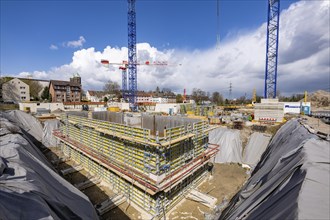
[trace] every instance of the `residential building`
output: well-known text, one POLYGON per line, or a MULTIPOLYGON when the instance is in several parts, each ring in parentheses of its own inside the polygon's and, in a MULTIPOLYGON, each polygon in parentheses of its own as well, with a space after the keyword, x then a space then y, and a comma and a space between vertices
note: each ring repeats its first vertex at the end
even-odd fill
POLYGON ((109 99, 107 100, 113 99, 115 96, 115 94, 110 94, 106 92, 102 91, 98 91, 88 90, 86 93, 86 99, 91 102, 100 102, 104 101, 105 96, 107 98, 109 99))
POLYGON ((52 102, 80 102, 81 100, 81 92, 82 88, 81 83, 81 77, 77 74, 75 74, 69 81, 51 80, 49 86, 49 91, 52 98, 52 102))
POLYGON ((30 101, 30 94, 29 85, 17 78, 14 78, 7 81, 5 80, 1 80, 2 82, 0 86, 1 87, 1 91, 0 100, 3 101, 12 101, 17 102, 26 101, 30 101))
POLYGON ((152 97, 153 96, 149 93, 141 91, 140 90, 137 94, 136 101, 138 103, 151 103, 153 102, 152 97))
MULTIPOLYGON (((46 86, 49 86, 49 80, 36 79, 28 78, 16 78, 18 79, 28 85, 29 85, 29 89, 30 88, 28 92, 30 97, 29 100, 33 100, 38 99, 41 95, 43 91, 46 86), (37 93, 35 92, 38 91, 37 97, 32 97, 32 93, 33 94, 37 93), (30 90, 33 89, 33 91, 30 90)), ((1 80, 0 84, 2 84, 11 80, 15 78, 15 77, 8 76, 6 77, 2 77, 1 80)), ((0 85, 0 101, 3 100, 2 95, 2 89, 0 85)))
POLYGON ((152 97, 152 102, 155 103, 168 103, 168 98, 158 97, 152 97))

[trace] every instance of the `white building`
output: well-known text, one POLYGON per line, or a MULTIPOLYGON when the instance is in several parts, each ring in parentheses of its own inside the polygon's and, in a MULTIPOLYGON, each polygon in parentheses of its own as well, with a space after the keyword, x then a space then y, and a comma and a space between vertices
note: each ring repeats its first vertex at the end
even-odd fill
POLYGON ((112 97, 113 98, 114 95, 109 94, 103 91, 96 91, 88 90, 86 93, 86 99, 91 102, 100 102, 104 101, 104 98, 107 97, 109 101, 112 97))
POLYGON ((168 103, 168 98, 156 97, 152 97, 152 102, 155 103, 168 103))
POLYGON ((176 103, 178 104, 172 103, 173 104, 167 103, 157 103, 155 109, 156 112, 161 112, 165 113, 170 114, 170 115, 179 113, 180 109, 180 104, 176 103))
POLYGON ((152 97, 150 96, 145 96, 147 95, 143 96, 137 96, 136 98, 136 102, 139 103, 148 103, 152 102, 152 97))
POLYGON ((30 101, 30 92, 29 85, 25 83, 21 80, 17 78, 15 78, 5 82, 1 85, 2 89, 1 88, 2 96, 2 100, 5 101, 12 101, 19 102, 26 101, 30 101))
POLYGON ((284 113, 293 114, 301 114, 299 113, 304 112, 306 114, 310 114, 310 106, 311 106, 310 102, 284 102, 284 113))

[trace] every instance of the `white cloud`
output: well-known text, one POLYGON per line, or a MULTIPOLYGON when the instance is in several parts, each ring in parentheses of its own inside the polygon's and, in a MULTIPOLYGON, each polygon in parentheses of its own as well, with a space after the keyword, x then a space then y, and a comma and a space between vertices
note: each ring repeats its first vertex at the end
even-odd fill
POLYGON ((69 41, 64 43, 64 46, 74 48, 78 48, 83 46, 83 45, 86 41, 84 37, 82 36, 80 36, 78 40, 74 41, 69 41))
MULTIPOLYGON (((182 93, 185 87, 190 94, 193 88, 200 88, 206 91, 219 91, 228 97, 230 81, 233 87, 233 98, 245 95, 252 96, 252 90, 256 87, 258 95, 262 95, 264 86, 266 28, 266 24, 262 24, 259 28, 251 31, 233 35, 221 42, 220 49, 212 48, 205 50, 186 51, 174 49, 161 50, 146 43, 139 43, 137 47, 138 61, 143 62, 165 61, 173 65, 163 66, 138 66, 138 90, 145 90, 155 89, 156 86, 170 88, 175 91, 182 93)), ((281 13, 278 77, 278 88, 281 94, 301 93, 305 90, 311 91, 329 88, 330 57, 329 8, 329 1, 302 1, 293 4, 281 13)), ((107 59, 114 64, 127 59, 127 47, 117 48, 108 46, 102 51, 96 51, 93 47, 76 51, 73 55, 72 62, 52 69, 46 72, 42 71, 32 73, 35 78, 47 78, 68 80, 76 71, 81 75, 84 89, 101 89, 106 81, 110 79, 116 81, 121 85, 121 72, 115 64, 107 68, 100 64, 101 59, 107 59)), ((81 47, 85 41, 82 36, 78 41, 70 42, 71 46, 81 47)))
POLYGON ((49 49, 54 50, 58 50, 58 46, 57 46, 53 44, 51 44, 49 48, 49 49))

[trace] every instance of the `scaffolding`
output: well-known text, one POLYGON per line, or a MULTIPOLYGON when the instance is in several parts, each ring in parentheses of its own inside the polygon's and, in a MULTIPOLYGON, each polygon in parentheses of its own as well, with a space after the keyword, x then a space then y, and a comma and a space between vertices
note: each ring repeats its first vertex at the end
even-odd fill
POLYGON ((59 130, 53 132, 54 136, 60 140, 61 148, 64 154, 82 166, 91 173, 98 176, 110 185, 113 191, 123 193, 127 199, 155 217, 162 215, 167 212, 182 199, 187 191, 201 181, 207 172, 209 159, 217 153, 217 147, 208 143, 208 132, 212 129, 206 121, 197 121, 191 124, 183 123, 182 125, 170 128, 164 128, 161 137, 158 130, 153 136, 151 129, 130 126, 122 124, 67 114, 61 114, 61 126, 59 130))

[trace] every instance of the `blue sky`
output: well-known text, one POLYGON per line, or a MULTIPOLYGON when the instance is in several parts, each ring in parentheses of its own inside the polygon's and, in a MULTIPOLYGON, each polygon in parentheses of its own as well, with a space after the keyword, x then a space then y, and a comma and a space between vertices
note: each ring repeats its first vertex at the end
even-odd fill
MULTIPOLYGON (((262 36, 266 33, 265 25, 267 14, 267 0, 257 0, 253 1, 243 0, 220 0, 220 25, 221 47, 226 49, 213 53, 215 47, 217 30, 216 1, 191 0, 173 1, 149 1, 137 0, 136 4, 137 18, 137 43, 148 43, 140 46, 143 55, 151 59, 168 58, 171 62, 192 64, 199 63, 195 68, 200 68, 199 75, 204 76, 205 85, 190 81, 179 84, 178 80, 185 81, 189 75, 189 68, 164 70, 156 69, 141 73, 142 77, 147 76, 152 78, 147 83, 141 80, 139 88, 147 90, 157 84, 163 87, 170 87, 174 90, 181 91, 183 87, 187 87, 188 91, 195 87, 213 91, 228 87, 229 82, 233 82, 233 87, 238 88, 241 84, 235 75, 242 74, 246 71, 258 76, 254 84, 236 91, 238 96, 246 91, 250 93, 255 86, 261 94, 263 86, 265 50, 264 42, 266 38, 262 36), (225 71, 227 63, 219 64, 229 57, 238 57, 241 53, 247 56, 243 61, 251 57, 244 50, 250 44, 256 44, 250 50, 258 51, 258 56, 249 63, 242 64, 242 68, 225 71), (218 79, 220 84, 209 88, 207 81, 220 75, 224 77, 218 79), (251 36, 260 37, 260 43, 252 40, 251 36), (254 65, 258 61, 258 68, 246 69, 254 65), (203 65, 210 67, 203 69, 203 65)), ((1 0, 1 38, 0 44, 1 60, 1 75, 23 75, 29 72, 37 78, 48 78, 67 79, 70 75, 70 71, 80 72, 83 76, 83 82, 87 88, 101 89, 103 82, 109 79, 120 82, 119 70, 112 69, 118 74, 110 74, 105 70, 86 61, 96 57, 116 60, 125 59, 125 47, 127 47, 127 4, 126 0, 110 1, 40 1, 9 1, 1 0), (115 49, 106 51, 107 45, 115 49), (96 77, 90 78, 94 73, 96 77)), ((304 27, 303 20, 305 16, 312 17, 316 20, 321 20, 319 29, 315 30, 315 42, 319 42, 323 35, 329 33, 329 10, 325 10, 325 16, 317 18, 317 13, 313 13, 309 8, 313 7, 319 9, 324 1, 310 1, 302 2, 281 0, 281 9, 284 13, 283 30, 280 34, 284 55, 283 64, 290 57, 295 48, 285 47, 293 39, 304 39, 304 27), (298 28, 295 35, 290 34, 294 29, 289 26, 288 21, 294 27, 298 28)), ((301 89, 289 89, 285 86, 280 89, 286 93, 296 92, 301 89)), ((316 53, 324 49, 329 50, 326 38, 323 47, 312 53, 316 53)), ((306 52, 306 59, 311 49, 296 45, 302 50, 306 52)), ((278 71, 288 69, 288 65, 282 65, 278 71)), ((292 64, 300 60, 299 56, 296 60, 289 60, 292 64)), ((325 60, 330 56, 320 55, 325 60)), ((305 43, 314 39, 312 35, 305 43)), ((306 61, 301 67, 308 64, 306 61)))
MULTIPOLYGON (((75 40, 81 35, 87 40, 83 48, 92 47, 101 50, 108 45, 122 47, 127 45, 127 1, 17 1, 13 0, 7 1, 1 0, 1 72, 13 74, 25 71, 44 70, 70 61, 75 48, 68 48, 54 51, 49 49, 50 44, 59 45, 66 41, 75 40)), ((180 48, 188 50, 209 48, 215 44, 217 31, 217 6, 216 1, 184 1, 141 1, 136 2, 137 20, 137 42, 148 42, 159 49, 174 48, 180 48)), ((257 27, 266 20, 267 10, 267 0, 243 1, 220 1, 220 33, 221 39, 234 32, 247 30, 257 27)), ((282 1, 282 8, 286 8, 292 1, 282 1)))

